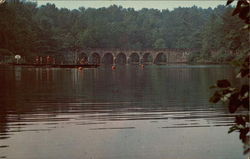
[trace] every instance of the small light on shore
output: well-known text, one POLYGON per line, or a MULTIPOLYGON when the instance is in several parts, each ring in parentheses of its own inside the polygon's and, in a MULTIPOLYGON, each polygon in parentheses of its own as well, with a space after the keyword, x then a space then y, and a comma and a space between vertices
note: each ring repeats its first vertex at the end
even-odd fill
POLYGON ((21 59, 21 56, 19 55, 15 55, 14 59, 15 57, 16 61, 17 65, 18 64, 20 59, 21 59))

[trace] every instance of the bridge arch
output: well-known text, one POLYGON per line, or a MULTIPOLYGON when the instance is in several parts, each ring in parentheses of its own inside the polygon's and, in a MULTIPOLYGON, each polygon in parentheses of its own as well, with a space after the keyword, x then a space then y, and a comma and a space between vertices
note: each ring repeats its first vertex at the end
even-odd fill
POLYGON ((115 63, 118 64, 126 64, 127 62, 127 58, 125 54, 124 53, 120 53, 116 56, 116 60, 115 63))
POLYGON ((188 49, 182 50, 171 49, 153 50, 110 50, 96 49, 93 49, 89 50, 79 50, 78 56, 79 57, 73 56, 73 54, 66 53, 66 52, 62 54, 64 57, 64 59, 60 58, 56 59, 56 63, 60 62, 63 63, 70 63, 74 62, 75 63, 77 58, 79 60, 83 58, 86 59, 86 55, 87 53, 89 63, 99 63, 103 61, 103 58, 106 58, 106 56, 113 56, 113 60, 109 57, 108 63, 116 63, 120 64, 121 63, 123 64, 125 60, 124 55, 126 56, 126 63, 131 64, 140 64, 138 63, 153 64, 151 63, 159 64, 176 63, 174 62, 180 63, 180 62, 184 63, 188 61, 188 56, 191 52, 196 50, 186 50, 188 49), (104 55, 108 53, 110 54, 108 55, 104 55), (115 59, 118 58, 117 60, 115 59))
POLYGON ((154 60, 154 63, 157 64, 166 64, 167 62, 167 58, 166 54, 165 54, 162 52, 161 52, 157 54, 154 60))
POLYGON ((55 58, 55 63, 58 64, 64 64, 65 62, 66 61, 64 56, 62 55, 56 55, 55 58))
POLYGON ((102 63, 105 64, 113 64, 114 62, 114 57, 112 53, 105 53, 102 58, 102 63))
POLYGON ((101 56, 97 53, 96 52, 92 53, 89 57, 88 62, 92 64, 100 64, 101 60, 101 56))
POLYGON ((78 62, 81 63, 87 63, 88 61, 88 56, 85 52, 81 52, 78 56, 78 62))
POLYGON ((140 61, 140 57, 138 53, 134 52, 131 54, 130 53, 129 59, 129 63, 132 64, 138 64, 140 61))
POLYGON ((153 59, 154 60, 152 55, 150 54, 152 53, 145 53, 144 55, 143 53, 142 59, 142 63, 147 64, 148 64, 151 63, 149 64, 153 63, 153 59))

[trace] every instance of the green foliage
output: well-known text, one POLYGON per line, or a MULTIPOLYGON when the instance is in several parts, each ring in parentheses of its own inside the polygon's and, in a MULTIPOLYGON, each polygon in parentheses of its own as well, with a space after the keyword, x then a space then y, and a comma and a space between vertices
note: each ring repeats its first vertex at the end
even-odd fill
POLYGON ((211 15, 209 20, 204 27, 201 32, 201 41, 202 39, 201 47, 197 47, 201 52, 199 60, 203 59, 209 61, 222 63, 232 61, 240 56, 246 57, 246 54, 240 54, 244 52, 249 49, 249 43, 248 30, 243 28, 244 22, 239 19, 239 18, 231 16, 232 11, 233 13, 233 8, 230 7, 226 8, 218 6, 211 15))
POLYGON ((0 55, 5 56, 9 56, 14 55, 12 52, 6 49, 1 49, 0 47, 0 55))
POLYGON ((65 8, 59 9, 53 4, 48 4, 38 7, 35 3, 14 1, 16 2, 11 1, 0 6, 0 48, 9 50, 15 54, 19 54, 23 56, 32 55, 42 55, 76 51, 83 48, 130 49, 140 50, 144 49, 183 48, 197 48, 201 47, 201 33, 202 29, 207 22, 207 18, 211 16, 211 9, 203 9, 195 7, 189 8, 177 8, 172 11, 165 10, 161 11, 154 9, 144 9, 137 11, 131 8, 125 9, 119 6, 114 5, 107 8, 101 8, 97 9, 89 8, 86 9, 82 7, 76 10, 69 10, 65 8))
POLYGON ((190 63, 195 63, 200 60, 201 53, 199 52, 193 52, 193 53, 189 55, 188 60, 190 63))
POLYGON ((157 49, 162 49, 166 48, 165 44, 165 40, 163 39, 157 39, 154 44, 154 48, 157 49))

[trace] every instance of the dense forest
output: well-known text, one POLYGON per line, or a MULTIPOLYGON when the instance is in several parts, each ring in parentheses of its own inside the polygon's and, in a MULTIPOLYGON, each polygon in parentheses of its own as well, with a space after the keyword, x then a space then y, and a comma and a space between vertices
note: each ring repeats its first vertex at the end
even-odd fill
POLYGON ((176 8, 173 10, 142 9, 137 11, 132 8, 125 9, 120 6, 113 5, 107 8, 97 8, 99 9, 79 7, 79 9, 71 10, 64 8, 59 9, 53 4, 49 4, 38 7, 36 3, 15 1, 10 3, 6 2, 0 5, 0 55, 17 54, 24 56, 59 54, 65 52, 96 48, 103 49, 118 49, 143 50, 148 49, 185 48, 198 50, 189 56, 191 62, 221 62, 230 61, 236 57, 241 57, 248 48, 249 39, 247 29, 235 32, 243 23, 239 18, 231 16, 232 11, 232 7, 219 6, 213 9, 212 8, 204 9, 194 6, 190 8, 176 8))

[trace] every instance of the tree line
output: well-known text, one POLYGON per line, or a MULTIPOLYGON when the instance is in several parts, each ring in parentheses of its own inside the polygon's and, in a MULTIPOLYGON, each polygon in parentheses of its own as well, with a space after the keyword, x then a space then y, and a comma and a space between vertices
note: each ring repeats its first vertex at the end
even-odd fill
POLYGON ((176 8, 171 11, 167 10, 147 9, 145 8, 137 11, 132 8, 124 8, 114 5, 97 9, 80 7, 79 9, 70 10, 65 8, 58 9, 54 4, 47 4, 38 7, 36 3, 30 2, 11 1, 0 5, 0 55, 13 54, 19 54, 23 56, 48 55, 65 53, 66 52, 76 52, 82 49, 94 49, 92 48, 105 49, 142 50, 149 49, 162 49, 185 48, 198 50, 189 56, 191 62, 217 61, 220 62, 229 61, 238 56, 242 50, 248 49, 248 35, 243 28, 240 33, 233 30, 243 24, 238 18, 230 16, 232 9, 231 7, 226 7, 221 5, 215 8, 202 9, 195 6, 188 8, 176 8))

